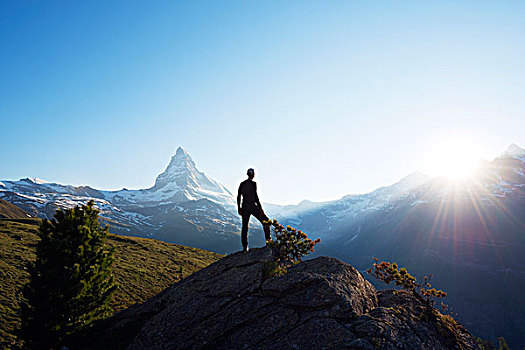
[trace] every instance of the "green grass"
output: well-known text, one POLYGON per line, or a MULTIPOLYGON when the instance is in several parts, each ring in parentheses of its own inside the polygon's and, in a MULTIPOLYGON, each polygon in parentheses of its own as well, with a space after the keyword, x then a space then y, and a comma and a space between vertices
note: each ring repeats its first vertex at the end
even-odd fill
POLYGON ((195 248, 162 242, 157 240, 114 235, 110 235, 108 243, 116 248, 114 266, 113 270, 116 280, 120 287, 111 305, 114 311, 119 311, 136 303, 145 301, 175 282, 196 272, 223 257, 222 255, 195 248))
POLYGON ((29 275, 26 269, 27 262, 35 260, 35 255, 34 251, 38 240, 37 234, 38 226, 34 225, 2 220, 0 223, 0 346, 4 348, 12 346, 17 344, 16 340, 15 331, 20 326, 19 305, 21 298, 21 287, 27 282, 29 275))
POLYGON ((26 218, 31 217, 23 210, 17 206, 6 201, 2 199, 0 199, 0 218, 26 218))
MULTIPOLYGON (((172 244, 150 239, 111 235, 107 243, 116 248, 113 272, 119 287, 111 304, 113 311, 117 312, 134 304, 142 302, 157 294, 170 285, 220 259, 222 255, 199 249, 172 244)), ((19 303, 21 299, 21 290, 24 284, 28 281, 29 275, 26 268, 27 263, 35 260, 35 249, 38 242, 38 221, 20 222, 16 220, 5 220, 0 220, 0 348, 7 348, 17 347, 20 345, 16 338, 16 330, 20 326, 19 303)))

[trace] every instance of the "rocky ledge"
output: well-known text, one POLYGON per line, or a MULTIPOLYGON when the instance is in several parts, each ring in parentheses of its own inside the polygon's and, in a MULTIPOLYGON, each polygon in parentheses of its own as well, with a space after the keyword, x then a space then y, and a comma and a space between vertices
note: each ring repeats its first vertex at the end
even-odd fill
POLYGON ((321 257, 291 266, 285 276, 269 277, 263 272, 273 258, 271 248, 252 249, 248 254, 236 253, 228 256, 172 286, 146 302, 127 309, 106 320, 90 338, 89 348, 168 349, 454 349, 478 349, 475 339, 458 323, 429 309, 409 293, 377 290, 353 267, 334 258, 321 257))

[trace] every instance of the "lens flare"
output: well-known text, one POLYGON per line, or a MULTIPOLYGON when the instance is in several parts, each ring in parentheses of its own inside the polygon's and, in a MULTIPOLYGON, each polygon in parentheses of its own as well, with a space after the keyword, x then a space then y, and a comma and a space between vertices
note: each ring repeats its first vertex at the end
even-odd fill
POLYGON ((443 143, 435 148, 431 153, 428 159, 427 171, 430 175, 437 176, 442 176, 454 180, 462 180, 474 174, 479 164, 479 161, 477 149, 472 143, 465 139, 459 138, 455 138, 453 139, 443 140, 443 143))

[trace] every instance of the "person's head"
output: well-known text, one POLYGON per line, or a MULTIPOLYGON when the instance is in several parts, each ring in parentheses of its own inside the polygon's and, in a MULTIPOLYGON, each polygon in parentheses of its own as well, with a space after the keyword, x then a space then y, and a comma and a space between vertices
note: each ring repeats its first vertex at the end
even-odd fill
POLYGON ((247 171, 247 174, 250 179, 253 179, 255 175, 254 169, 253 168, 249 168, 247 171))

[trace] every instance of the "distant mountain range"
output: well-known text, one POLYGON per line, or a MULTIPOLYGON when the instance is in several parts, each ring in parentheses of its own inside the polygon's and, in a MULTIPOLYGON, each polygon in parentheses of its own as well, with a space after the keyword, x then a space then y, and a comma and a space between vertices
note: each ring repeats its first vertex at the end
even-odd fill
MULTIPOLYGON (((197 247, 221 253, 230 252, 240 249, 240 235, 239 220, 233 196, 226 188, 197 169, 193 160, 186 150, 179 147, 164 172, 158 176, 153 187, 147 189, 108 191, 98 190, 88 186, 73 186, 47 182, 37 178, 27 178, 16 181, 0 181, 0 198, 17 205, 35 217, 51 218, 57 208, 66 208, 85 203, 93 198, 100 210, 103 220, 110 226, 113 233, 146 237, 197 247)), ((254 237, 252 242, 262 244, 263 238, 254 237)))
MULTIPOLYGON (((485 338, 503 335, 514 345, 525 346, 525 300, 522 296, 525 284, 525 150, 513 144, 495 160, 483 162, 474 176, 459 182, 440 177, 432 178, 417 172, 390 186, 380 188, 367 194, 347 195, 338 200, 319 203, 306 201, 290 206, 264 204, 268 216, 301 229, 322 241, 316 253, 338 257, 363 270, 370 266, 372 256, 397 261, 419 276, 433 272, 435 285, 448 291, 450 303, 461 315, 463 324, 485 338)), ((34 178, 0 182, 0 197, 19 206, 34 216, 50 218, 57 207, 68 207, 94 199, 112 232, 149 237, 224 253, 240 250, 240 219, 236 212, 234 196, 225 187, 198 171, 188 152, 179 147, 164 172, 158 176, 153 188, 138 190, 100 191, 87 186, 76 187, 47 182, 34 178)), ((256 228, 250 238, 250 245, 263 245, 263 236, 256 228)))
POLYGON ((391 186, 380 188, 368 194, 346 196, 338 200, 324 203, 303 202, 295 206, 271 206, 271 214, 282 222, 302 229, 316 237, 322 237, 322 242, 316 250, 316 255, 330 255, 351 263, 362 271, 370 266, 374 257, 397 262, 419 277, 434 273, 433 284, 448 291, 448 303, 459 316, 460 321, 477 335, 489 339, 502 335, 516 348, 525 346, 525 248, 525 149, 512 145, 495 160, 483 162, 475 175, 462 181, 454 181, 444 178, 430 178, 416 172, 391 186))

